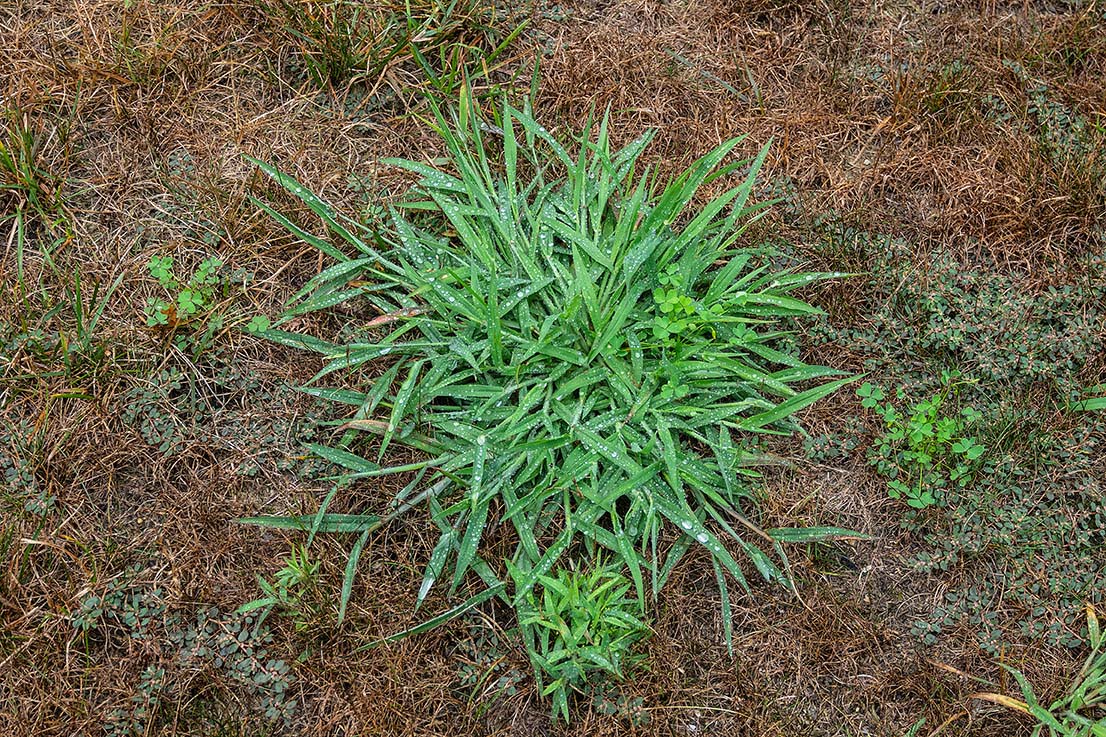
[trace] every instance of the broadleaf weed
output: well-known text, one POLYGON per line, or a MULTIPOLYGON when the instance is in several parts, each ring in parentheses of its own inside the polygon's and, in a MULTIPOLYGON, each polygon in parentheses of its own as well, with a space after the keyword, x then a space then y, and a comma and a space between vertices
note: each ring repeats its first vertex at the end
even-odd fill
POLYGON ((167 334, 178 348, 189 351, 195 359, 215 346, 217 336, 230 326, 237 326, 249 333, 255 333, 268 328, 271 323, 266 315, 254 315, 248 319, 233 298, 235 286, 244 291, 253 275, 244 270, 230 271, 221 259, 211 256, 203 258, 187 278, 177 271, 173 257, 154 255, 147 264, 147 269, 163 290, 164 296, 149 296, 144 308, 147 326, 167 334))
POLYGON ((185 322, 209 310, 213 305, 216 295, 216 290, 222 282, 219 271, 223 265, 220 259, 213 257, 205 258, 186 281, 179 279, 174 271, 174 259, 170 256, 153 256, 148 263, 149 272, 169 295, 171 301, 152 297, 147 303, 145 311, 148 327, 161 326, 185 322))
MULTIPOLYGON (((866 382, 856 390, 863 407, 876 413, 884 422, 885 432, 877 438, 869 453, 869 463, 882 475, 888 478, 888 493, 893 498, 902 499, 911 507, 921 509, 940 503, 945 489, 950 483, 962 488, 968 485, 981 465, 986 448, 970 430, 983 415, 971 406, 964 407, 957 413, 948 409, 951 400, 956 398, 959 374, 947 371, 942 378, 942 390, 916 403, 906 412, 899 411, 894 402, 888 400, 884 389, 866 382)), ((895 395, 900 402, 905 399, 905 392, 900 389, 895 395)))

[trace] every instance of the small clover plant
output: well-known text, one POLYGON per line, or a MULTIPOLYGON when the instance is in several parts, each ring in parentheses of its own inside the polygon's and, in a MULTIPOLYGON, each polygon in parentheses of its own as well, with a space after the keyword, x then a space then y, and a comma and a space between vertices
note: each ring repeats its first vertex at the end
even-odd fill
POLYGON ((255 315, 247 320, 240 310, 230 304, 231 285, 239 283, 243 286, 253 279, 252 274, 243 270, 228 272, 221 259, 214 257, 203 258, 187 280, 177 275, 172 256, 153 256, 147 264, 148 271, 166 293, 163 297, 149 297, 144 310, 147 326, 168 331, 175 345, 182 350, 190 350, 195 357, 212 347, 216 338, 229 324, 238 325, 249 334, 259 334, 269 329, 270 321, 266 315, 255 315))
MULTIPOLYGON (((980 422, 982 413, 970 406, 962 408, 958 413, 949 411, 950 398, 956 395, 958 373, 949 371, 943 375, 942 390, 902 411, 888 400, 884 388, 865 381, 857 390, 863 407, 872 410, 884 420, 885 431, 875 442, 869 453, 869 463, 888 480, 888 491, 891 498, 902 499, 911 507, 921 509, 938 503, 949 484, 965 487, 970 483, 979 467, 986 448, 970 430, 980 422)), ((906 399, 905 391, 898 389, 896 398, 900 403, 906 399)))
POLYGON ((211 309, 214 303, 217 288, 224 282, 220 273, 224 263, 219 258, 209 257, 202 261, 187 281, 179 279, 174 270, 174 259, 170 256, 153 256, 147 265, 149 272, 169 295, 170 299, 151 297, 147 302, 145 310, 148 326, 168 326, 175 327, 178 323, 185 322, 211 309))

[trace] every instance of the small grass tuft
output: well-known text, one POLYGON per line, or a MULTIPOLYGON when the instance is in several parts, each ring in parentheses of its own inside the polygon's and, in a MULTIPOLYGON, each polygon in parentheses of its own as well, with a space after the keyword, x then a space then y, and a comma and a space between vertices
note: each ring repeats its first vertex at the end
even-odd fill
POLYGON ((1105 640, 1094 607, 1087 605, 1086 610, 1088 639, 1091 650, 1067 691, 1058 699, 1046 706, 1040 702, 1032 686, 1021 671, 1002 664, 1014 677, 1022 693, 1023 700, 997 693, 978 693, 973 697, 1001 705, 1032 718, 1037 722, 1031 737, 1038 737, 1047 730, 1048 737, 1097 737, 1106 733, 1106 651, 1102 651, 1105 640))
POLYGON ((320 88, 330 88, 361 80, 374 90, 384 83, 397 94, 423 88, 428 82, 440 92, 447 81, 454 92, 467 70, 488 72, 522 29, 521 24, 505 32, 501 9, 486 0, 409 0, 404 3, 363 3, 346 0, 261 0, 257 5, 280 34, 294 43, 308 80, 320 88))

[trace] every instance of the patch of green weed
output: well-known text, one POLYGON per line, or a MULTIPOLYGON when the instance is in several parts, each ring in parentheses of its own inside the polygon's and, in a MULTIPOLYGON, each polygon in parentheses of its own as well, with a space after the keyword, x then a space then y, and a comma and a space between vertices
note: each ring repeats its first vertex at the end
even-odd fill
POLYGON ((0 472, 2 476, 0 483, 0 500, 23 513, 39 518, 43 518, 57 510, 57 497, 44 488, 35 472, 41 456, 37 442, 40 434, 28 420, 17 420, 0 429, 0 472))
POLYGON ((165 669, 149 664, 142 672, 127 707, 114 709, 108 715, 102 725, 105 734, 111 737, 140 737, 150 733, 159 710, 165 685, 165 669))
POLYGON ((302 456, 302 444, 313 440, 326 417, 326 407, 304 399, 296 389, 284 382, 268 385, 255 375, 222 358, 218 351, 205 356, 204 361, 188 366, 169 365, 130 389, 123 398, 120 415, 124 423, 137 430, 148 444, 167 456, 176 455, 192 444, 202 444, 210 450, 235 462, 234 472, 243 476, 256 476, 269 460, 275 470, 292 472, 304 478, 315 478, 326 473, 327 464, 319 459, 302 456), (296 412, 287 412, 289 405, 307 405, 296 412))
MULTIPOLYGON (((943 390, 915 404, 907 412, 901 412, 892 401, 888 401, 883 388, 866 382, 857 390, 862 406, 873 411, 883 419, 886 430, 877 437, 869 452, 869 461, 880 474, 888 478, 888 492, 892 498, 903 499, 909 506, 920 509, 936 504, 944 499, 946 487, 954 484, 962 488, 969 484, 982 464, 981 459, 986 449, 970 431, 983 415, 970 405, 955 411, 959 373, 947 372, 942 377, 943 390)), ((897 400, 905 399, 905 392, 900 389, 897 393, 897 400)))
MULTIPOLYGON (((913 623, 914 634, 932 644, 949 628, 969 627, 983 650, 996 654, 1018 641, 1039 641, 1072 646, 1083 602, 1100 600, 1106 588, 1106 557, 1101 530, 1106 522, 1100 457, 1106 426, 1098 412, 1081 412, 1086 374, 1098 362, 1106 331, 1106 258, 1092 255, 1044 276, 1052 286, 1027 289, 1023 278, 986 263, 969 263, 938 252, 919 264, 911 263, 905 244, 857 231, 826 227, 826 239, 842 239, 865 260, 870 270, 864 298, 851 305, 862 317, 846 328, 815 325, 810 336, 865 357, 872 385, 862 391, 862 403, 883 415, 870 454, 880 473, 908 476, 915 481, 898 490, 904 497, 941 503, 922 514, 906 511, 902 524, 927 546, 910 561, 918 572, 957 581, 935 610, 913 623), (949 392, 947 378, 951 371, 959 372, 955 392, 949 392), (986 450, 966 465, 967 453, 978 446, 986 450)), ((840 448, 868 434, 846 421, 833 441, 840 448)))
POLYGON ((141 583, 142 566, 133 566, 111 581, 101 593, 86 596, 69 616, 73 626, 80 634, 87 650, 111 657, 115 648, 129 648, 129 642, 144 642, 143 651, 153 660, 143 670, 126 707, 115 708, 105 716, 103 728, 114 737, 147 734, 172 715, 165 714, 162 705, 182 697, 180 673, 212 669, 234 687, 239 702, 258 714, 264 722, 288 724, 298 707, 291 692, 295 679, 287 662, 271 656, 268 649, 274 638, 252 615, 227 614, 214 607, 201 609, 193 617, 169 607, 162 589, 141 583))
POLYGON ((632 650, 649 632, 648 626, 632 614, 635 608, 628 595, 634 585, 615 569, 598 566, 589 571, 559 571, 558 577, 540 576, 538 585, 526 598, 527 617, 520 622, 536 672, 540 674, 539 687, 543 696, 550 697, 554 712, 569 721, 569 695, 573 692, 582 692, 596 674, 623 678, 626 668, 642 658, 632 650))
POLYGON ((865 302, 855 306, 866 315, 860 325, 841 327, 820 323, 811 327, 810 336, 817 342, 831 342, 867 357, 865 369, 886 377, 886 384, 903 388, 910 397, 939 392, 941 371, 959 371, 966 383, 961 388, 965 403, 992 403, 997 392, 1021 393, 1040 384, 1053 386, 1060 395, 1076 389, 1078 374, 1101 347, 1106 323, 1106 253, 1088 257, 1065 273, 1052 274, 1051 286, 1035 290, 1026 289, 1021 278, 985 264, 965 264, 949 253, 934 253, 925 265, 914 267, 904 243, 859 232, 827 230, 826 240, 844 239, 863 253, 870 275, 865 302))
POLYGON ((176 347, 189 350, 195 358, 213 346, 216 334, 223 329, 228 317, 227 308, 219 309, 218 303, 230 295, 231 278, 220 259, 213 257, 204 258, 187 278, 179 277, 174 269, 174 259, 170 256, 153 256, 146 267, 164 291, 166 297, 149 297, 144 309, 147 326, 170 329, 176 347))
POLYGON ((917 555, 911 562, 920 573, 955 571, 964 583, 961 589, 950 592, 929 619, 917 622, 914 629, 931 641, 946 627, 965 624, 973 628, 983 650, 996 655, 1016 639, 1043 640, 1053 645, 1079 646, 1073 632, 1085 602, 1101 603, 1106 587, 1106 537, 1106 498, 1103 493, 1100 454, 1106 442, 1106 423, 1099 421, 1062 432, 1036 426, 1031 446, 994 461, 995 467, 971 486, 949 489, 939 520, 906 519, 906 526, 919 532, 931 548, 917 555))
MULTIPOLYGON (((403 473, 410 480, 384 515, 334 521, 335 529, 361 533, 348 566, 342 610, 360 552, 372 533, 417 505, 427 505, 440 534, 416 598, 419 605, 440 581, 456 592, 472 570, 488 588, 435 622, 497 595, 516 608, 539 677, 552 665, 572 663, 569 647, 538 638, 551 620, 534 618, 550 587, 565 606, 563 571, 586 569, 601 555, 609 555, 634 588, 610 617, 627 625, 645 620, 647 606, 685 553, 695 545, 709 554, 722 592, 724 637, 732 647, 727 580, 749 588, 744 571, 721 538, 729 538, 765 580, 789 583, 784 543, 852 534, 835 528, 760 530, 748 517, 755 504, 750 464, 758 458, 745 436, 794 430, 792 415, 853 380, 832 369, 802 363, 783 321, 820 312, 791 294, 796 289, 840 274, 775 272, 736 244, 761 207, 748 204, 755 176, 766 155, 726 164, 741 139, 727 141, 670 182, 654 187, 637 162, 652 133, 614 151, 605 117, 565 147, 525 111, 505 106, 487 121, 469 93, 452 116, 435 106, 433 124, 449 154, 442 169, 406 159, 389 162, 421 177, 411 200, 392 210, 390 228, 373 232, 346 218, 290 177, 258 161, 264 171, 307 205, 356 255, 348 255, 259 201, 257 205, 336 261, 302 289, 288 312, 263 335, 284 344, 316 350, 327 360, 316 381, 340 371, 358 380, 360 367, 379 361, 385 372, 366 386, 308 390, 354 409, 334 444, 311 449, 348 470, 344 481, 403 473), (279 330, 281 322, 343 302, 364 304, 379 314, 363 323, 363 336, 345 345, 279 330), (518 548, 500 565, 482 557, 485 532, 497 518, 517 534, 518 548), (745 175, 695 213, 686 212, 701 186, 740 171, 745 175), (417 452, 419 459, 383 467, 393 443, 417 452), (375 459, 364 456, 363 434, 376 437, 375 459)), ((579 675, 553 675, 556 712, 566 715, 567 691, 579 688, 579 675)), ((620 666, 610 653, 591 662, 616 675, 620 666)), ((265 519, 261 523, 293 527, 303 521, 265 519)))
MULTIPOLYGON (((375 5, 342 0, 258 0, 258 5, 275 29, 296 48, 305 77, 323 89, 353 80, 366 81, 366 89, 396 97, 408 95, 410 90, 430 89, 454 96, 464 78, 478 76, 496 67, 499 57, 522 28, 518 24, 510 29, 501 6, 486 0, 410 0, 404 5, 375 5), (395 83, 401 76, 408 84, 406 89, 395 83)), ((354 90, 353 110, 359 110, 372 101, 357 98, 366 92, 354 90)))
POLYGON ((468 692, 468 699, 477 703, 478 713, 487 712, 500 698, 514 696, 527 676, 519 669, 511 665, 508 655, 511 644, 494 629, 476 618, 470 618, 469 635, 459 641, 457 653, 459 663, 457 667, 457 679, 460 686, 468 692))
POLYGON ((1041 702, 1027 678, 1018 670, 1003 663, 1003 667, 1013 675, 1021 691, 1021 700, 1001 694, 993 693, 976 694, 975 698, 991 701, 1031 717, 1037 722, 1031 737, 1038 737, 1046 731, 1049 737, 1098 737, 1106 734, 1106 652, 1102 649, 1106 643, 1094 607, 1088 606, 1086 611, 1087 635, 1090 652, 1066 692, 1047 706, 1041 702))

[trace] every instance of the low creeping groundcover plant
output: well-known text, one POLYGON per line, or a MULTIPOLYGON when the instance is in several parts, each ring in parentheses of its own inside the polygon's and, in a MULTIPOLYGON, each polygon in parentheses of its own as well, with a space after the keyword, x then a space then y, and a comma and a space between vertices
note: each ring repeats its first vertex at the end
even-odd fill
POLYGON ((472 571, 488 588, 425 626, 430 626, 496 595, 513 605, 538 678, 567 719, 567 694, 596 669, 618 675, 618 660, 596 648, 555 646, 587 640, 547 611, 552 602, 586 600, 588 580, 607 593, 621 574, 632 586, 605 608, 607 631, 626 630, 608 642, 631 645, 652 601, 686 551, 698 545, 710 556, 720 589, 726 640, 732 651, 728 585, 748 588, 742 557, 766 580, 791 584, 784 544, 854 534, 835 528, 760 530, 749 517, 756 497, 748 482, 758 458, 741 440, 747 433, 789 433, 793 414, 853 380, 828 367, 808 365, 781 348, 787 322, 820 311, 790 294, 798 288, 841 273, 773 273, 737 243, 764 206, 748 203, 767 149, 751 160, 724 163, 742 139, 726 141, 661 188, 637 163, 652 133, 614 151, 605 116, 566 147, 524 111, 505 104, 490 120, 464 93, 456 113, 434 106, 432 125, 445 144, 446 157, 433 165, 407 160, 387 161, 418 176, 415 198, 392 208, 389 227, 374 231, 341 217, 294 179, 259 161, 262 170, 305 203, 354 254, 298 227, 266 203, 256 203, 295 234, 337 261, 304 286, 285 315, 261 335, 321 353, 326 363, 306 392, 352 408, 340 439, 312 450, 347 470, 334 492, 351 480, 406 473, 411 480, 381 516, 318 515, 305 518, 256 518, 256 523, 358 533, 340 600, 344 611, 358 557, 369 534, 422 505, 440 531, 416 597, 419 606, 439 581, 455 593, 472 571), (344 302, 368 306, 379 315, 365 322, 362 340, 339 345, 279 329, 283 320, 344 302), (365 386, 325 389, 319 382, 373 363, 384 371, 365 386), (514 551, 504 560, 484 558, 481 545, 489 529, 505 529, 514 551), (741 173, 741 178, 693 213, 688 209, 702 188, 741 173), (383 466, 396 443, 421 454, 419 461, 383 466), (368 459, 362 433, 375 436, 375 457, 368 459), (589 575, 602 558, 607 575, 589 575))

